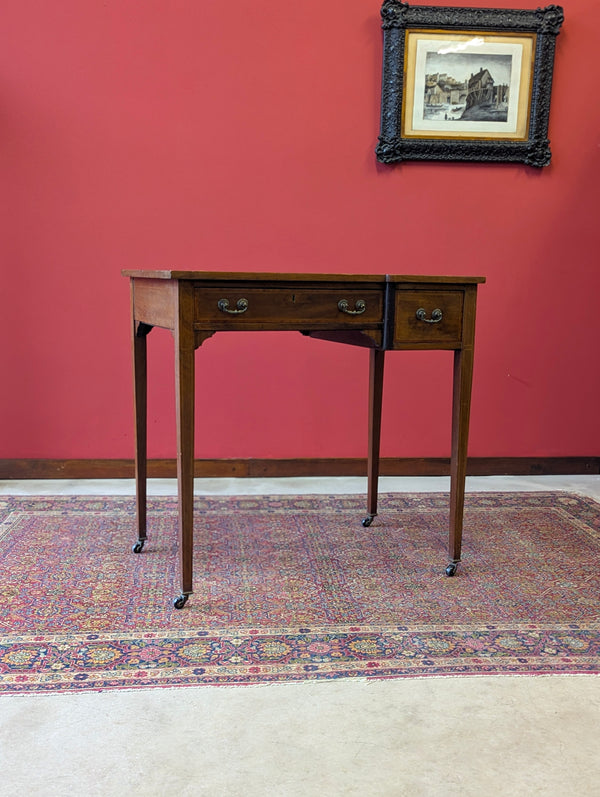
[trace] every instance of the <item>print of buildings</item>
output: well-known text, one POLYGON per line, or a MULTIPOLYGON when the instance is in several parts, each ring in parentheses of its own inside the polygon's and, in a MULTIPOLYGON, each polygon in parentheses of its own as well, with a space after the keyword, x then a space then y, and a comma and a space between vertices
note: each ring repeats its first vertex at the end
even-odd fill
MULTIPOLYGON (((488 68, 482 68, 476 73, 472 73, 470 77, 463 81, 459 81, 446 73, 434 73, 425 75, 425 110, 429 107, 434 110, 449 106, 454 112, 474 109, 472 113, 476 112, 476 108, 506 108, 508 103, 509 86, 505 84, 496 84, 488 68)), ((470 118, 475 119, 471 114, 470 118)))

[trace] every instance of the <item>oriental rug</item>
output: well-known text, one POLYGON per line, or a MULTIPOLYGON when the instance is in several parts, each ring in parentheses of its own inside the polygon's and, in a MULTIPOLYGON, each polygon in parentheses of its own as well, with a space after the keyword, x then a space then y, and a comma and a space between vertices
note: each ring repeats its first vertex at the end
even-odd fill
POLYGON ((141 555, 130 551, 136 538, 134 500, 128 497, 0 497, 0 693, 29 693, 200 685, 255 684, 341 678, 376 678, 492 674, 600 673, 600 505, 590 499, 564 493, 468 494, 465 509, 463 559, 454 578, 445 576, 449 496, 442 494, 390 494, 380 496, 379 514, 368 529, 361 525, 365 503, 363 496, 243 497, 195 498, 194 593, 182 611, 172 607, 179 590, 176 499, 149 499, 149 538, 141 555))

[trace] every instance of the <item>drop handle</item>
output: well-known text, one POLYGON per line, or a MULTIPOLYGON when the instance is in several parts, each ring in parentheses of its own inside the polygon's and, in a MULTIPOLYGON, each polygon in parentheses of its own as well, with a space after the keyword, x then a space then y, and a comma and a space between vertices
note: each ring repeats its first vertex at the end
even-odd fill
POLYGON ((434 309, 431 314, 431 318, 427 318, 427 311, 423 308, 419 308, 416 312, 416 318, 420 321, 422 321, 426 323, 433 324, 440 322, 442 319, 443 315, 442 311, 438 308, 434 309))
POLYGON ((355 302, 355 309, 350 309, 349 302, 345 299, 341 299, 338 303, 338 309, 342 312, 351 315, 358 315, 364 313, 366 310, 366 304, 364 300, 360 299, 355 302))
POLYGON ((218 301, 217 305, 219 310, 222 312, 230 314, 240 314, 246 312, 248 308, 249 304, 247 299, 241 298, 237 301, 236 305, 236 309, 229 309, 229 300, 224 298, 218 301))

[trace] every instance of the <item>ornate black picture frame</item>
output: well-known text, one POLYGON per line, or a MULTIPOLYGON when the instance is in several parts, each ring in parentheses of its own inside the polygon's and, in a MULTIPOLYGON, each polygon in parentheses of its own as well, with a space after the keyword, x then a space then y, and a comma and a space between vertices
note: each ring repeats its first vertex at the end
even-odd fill
POLYGON ((376 151, 377 159, 385 164, 408 160, 445 160, 500 162, 519 162, 538 167, 549 165, 551 157, 548 135, 548 124, 556 39, 564 18, 563 9, 556 5, 530 10, 489 9, 409 5, 401 0, 385 0, 381 9, 382 25, 384 33, 381 120, 381 133, 376 151))

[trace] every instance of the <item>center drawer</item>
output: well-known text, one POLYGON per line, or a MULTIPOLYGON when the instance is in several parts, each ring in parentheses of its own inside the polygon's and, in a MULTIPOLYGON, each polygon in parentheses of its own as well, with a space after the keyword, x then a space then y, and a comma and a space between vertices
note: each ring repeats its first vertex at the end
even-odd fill
POLYGON ((310 289, 238 287, 229 285, 222 287, 197 287, 194 294, 196 328, 215 329, 293 329, 305 327, 312 329, 325 328, 334 329, 375 327, 383 323, 383 291, 370 289, 310 289))

